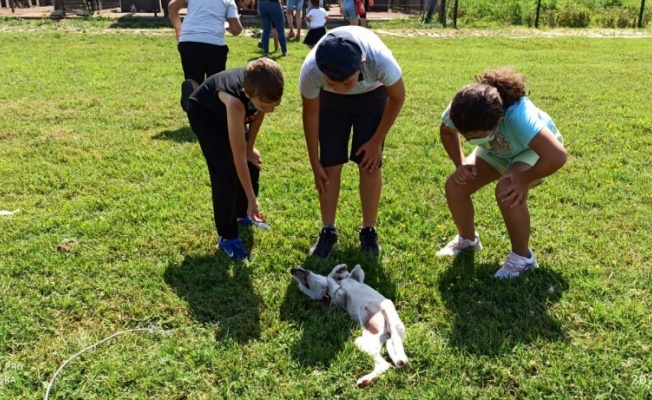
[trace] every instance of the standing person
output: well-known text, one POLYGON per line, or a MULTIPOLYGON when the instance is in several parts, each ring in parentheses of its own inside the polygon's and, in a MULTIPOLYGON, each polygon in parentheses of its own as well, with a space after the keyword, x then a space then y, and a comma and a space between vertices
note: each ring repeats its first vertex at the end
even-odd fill
POLYGON ((480 251, 482 247, 479 236, 475 230, 474 211, 471 195, 484 186, 496 181, 495 197, 504 220, 511 243, 511 251, 502 267, 494 274, 498 278, 511 278, 538 267, 534 254, 529 247, 530 229, 530 217, 527 201, 529 190, 562 167, 568 159, 561 135, 550 116, 535 106, 526 95, 526 78, 510 68, 501 68, 493 71, 486 71, 476 78, 476 82, 459 90, 443 114, 440 135, 443 146, 456 168, 446 182, 446 199, 458 232, 457 236, 436 254, 444 256, 455 255, 465 250, 480 251), (470 144, 477 146, 469 156, 465 157, 461 149, 458 133, 470 144))
POLYGON ((370 7, 374 6, 374 0, 364 0, 365 13, 359 14, 359 22, 360 26, 367 28, 367 14, 370 10, 370 7))
POLYGON ((263 52, 263 57, 269 57, 269 40, 273 26, 276 27, 278 38, 281 48, 282 56, 287 56, 287 40, 285 36, 283 10, 279 1, 280 0, 258 0, 258 10, 261 20, 263 28, 262 37, 261 39, 263 52))
POLYGON ((196 135, 207 163, 210 176, 215 224, 219 238, 217 247, 234 260, 242 260, 250 257, 239 236, 239 226, 256 225, 266 227, 262 222, 263 216, 257 198, 259 177, 262 161, 260 154, 254 145, 265 115, 273 112, 280 103, 284 87, 284 79, 280 66, 270 59, 262 58, 251 62, 244 68, 226 70, 210 77, 200 86, 191 80, 186 80, 182 85, 181 105, 185 110, 192 129, 196 135), (248 132, 244 129, 248 123, 248 132))
POLYGON ((340 13, 342 17, 344 17, 349 23, 351 25, 357 26, 359 17, 356 10, 355 0, 338 0, 339 2, 340 13))
POLYGON ((328 14, 325 9, 320 7, 320 0, 310 0, 312 6, 305 17, 308 24, 309 31, 304 40, 304 42, 311 50, 317 42, 326 34, 325 24, 328 20, 328 14))
POLYGON ((299 42, 301 35, 302 18, 303 2, 304 0, 286 0, 286 15, 289 29, 288 38, 295 38, 299 42), (293 14, 296 24, 297 32, 295 37, 293 23, 293 14))
MULTIPOLYGON (((273 37, 274 48, 274 52, 277 52, 279 48, 278 32, 276 27, 273 21, 272 20, 271 35, 272 39, 273 37)), ((258 47, 261 49, 263 48, 262 39, 263 38, 261 38, 258 43, 258 47)))
POLYGON ((401 69, 391 52, 376 34, 369 30, 355 26, 345 26, 331 30, 310 52, 302 65, 299 84, 302 97, 303 124, 308 153, 319 197, 321 216, 323 225, 318 240, 310 250, 309 255, 326 258, 338 239, 335 223, 342 167, 349 159, 358 164, 359 178, 359 191, 362 209, 362 225, 359 235, 362 251, 366 254, 376 255, 381 250, 375 227, 382 186, 382 153, 384 142, 403 105, 405 93, 401 69), (348 147, 352 127, 353 131, 350 154, 348 147))
POLYGON ((238 16, 238 10, 234 0, 171 0, 168 5, 169 18, 175 30, 184 75, 184 79, 191 79, 200 84, 208 77, 226 69, 227 56, 229 49, 225 41, 225 23, 228 22, 230 33, 235 36, 239 35, 243 29, 238 16), (178 13, 183 8, 187 8, 187 14, 182 23, 178 13))

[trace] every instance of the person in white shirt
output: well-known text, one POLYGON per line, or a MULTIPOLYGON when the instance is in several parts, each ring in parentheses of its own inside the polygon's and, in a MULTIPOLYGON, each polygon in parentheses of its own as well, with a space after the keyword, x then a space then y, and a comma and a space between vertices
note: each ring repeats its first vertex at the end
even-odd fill
POLYGON ((324 8, 320 7, 320 0, 310 0, 312 8, 311 7, 306 16, 306 20, 308 24, 309 31, 303 43, 307 45, 309 48, 313 48, 316 43, 326 34, 325 24, 328 20, 328 14, 324 8))
POLYGON ((185 80, 191 79, 200 85, 206 78, 226 69, 227 56, 229 49, 225 41, 225 34, 227 22, 229 32, 235 36, 241 33, 243 29, 239 19, 238 8, 234 0, 171 0, 168 6, 169 18, 175 30, 185 80), (182 24, 179 12, 182 8, 188 8, 182 24))

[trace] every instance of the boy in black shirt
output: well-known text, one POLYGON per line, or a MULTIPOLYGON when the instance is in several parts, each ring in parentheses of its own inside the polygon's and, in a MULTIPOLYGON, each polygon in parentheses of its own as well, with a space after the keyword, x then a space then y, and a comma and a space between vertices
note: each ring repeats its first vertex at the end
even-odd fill
POLYGON ((238 226, 255 225, 266 227, 262 222, 264 216, 257 201, 258 181, 262 160, 254 144, 265 115, 272 112, 280 104, 284 86, 284 79, 280 66, 269 58, 262 58, 251 62, 244 68, 225 70, 210 77, 200 85, 190 79, 182 84, 181 106, 186 112, 192 129, 197 137, 208 166, 211 182, 215 223, 219 237, 217 246, 233 260, 242 260, 250 257, 239 237, 238 226))

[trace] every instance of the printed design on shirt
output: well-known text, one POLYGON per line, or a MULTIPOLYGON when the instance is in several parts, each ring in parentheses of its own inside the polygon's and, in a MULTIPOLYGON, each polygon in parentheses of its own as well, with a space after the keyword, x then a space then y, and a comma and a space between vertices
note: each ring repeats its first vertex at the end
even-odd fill
POLYGON ((247 115, 245 115, 244 121, 245 125, 250 123, 255 119, 258 114, 258 110, 255 107, 251 101, 247 103, 247 107, 248 111, 246 114, 249 114, 249 112, 254 111, 253 114, 247 115))
POLYGON ((494 140, 491 141, 483 146, 492 153, 496 155, 506 155, 504 156, 510 155, 514 152, 514 148, 505 138, 501 131, 497 131, 494 140))

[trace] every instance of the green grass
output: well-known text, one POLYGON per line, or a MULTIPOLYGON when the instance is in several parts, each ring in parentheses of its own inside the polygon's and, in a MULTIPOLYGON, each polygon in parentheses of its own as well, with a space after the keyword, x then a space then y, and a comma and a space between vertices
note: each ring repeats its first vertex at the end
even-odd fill
MULTIPOLYGON (((652 79, 652 39, 458 37, 454 39, 384 37, 403 69, 407 90, 406 104, 386 143, 383 194, 378 225, 384 251, 378 260, 365 259, 358 252, 357 231, 361 220, 355 168, 345 168, 338 218, 341 240, 329 263, 310 260, 305 256, 320 227, 318 206, 301 127, 298 73, 307 48, 291 42, 288 57, 279 60, 286 74, 287 92, 281 107, 266 119, 258 144, 264 159, 260 202, 273 229, 243 235, 254 256, 252 262, 233 265, 213 248, 215 240, 208 175, 200 149, 178 104, 181 68, 171 29, 102 34, 101 24, 83 27, 88 34, 68 33, 54 25, 14 24, 0 35, 0 105, 0 209, 22 210, 11 218, 0 216, 0 399, 41 399, 55 370, 71 355, 116 332, 155 324, 167 334, 124 334, 73 360, 56 379, 50 399, 303 399, 307 398, 458 399, 648 399, 652 394, 651 247, 649 243, 652 128, 649 83, 652 79), (508 238, 490 187, 476 194, 477 222, 486 250, 476 255, 442 260, 433 254, 456 233, 444 200, 443 185, 452 167, 438 139, 439 116, 456 90, 484 69, 511 64, 529 77, 532 100, 551 114, 562 131, 570 155, 568 165, 531 193, 532 244, 542 268, 521 279, 504 282, 491 278, 509 251, 508 238), (365 391, 353 387, 356 378, 369 371, 373 363, 353 345, 360 330, 340 309, 325 309, 301 296, 288 271, 298 264, 325 274, 338 262, 362 263, 369 283, 394 301, 407 329, 406 351, 411 363, 403 370, 390 370, 365 391), (71 252, 55 250, 65 240, 71 252)), ((241 66, 258 55, 255 38, 229 37, 229 67, 241 66)))

